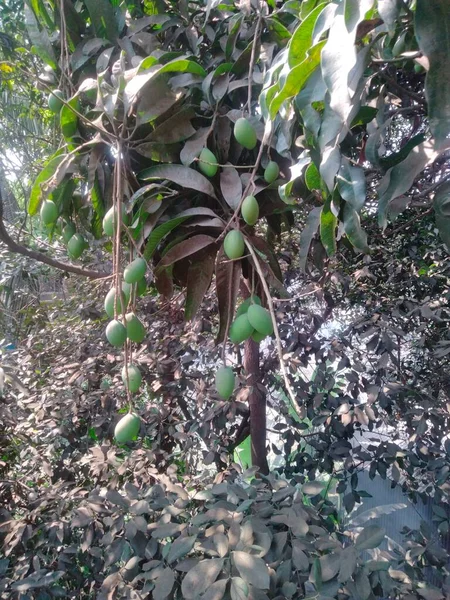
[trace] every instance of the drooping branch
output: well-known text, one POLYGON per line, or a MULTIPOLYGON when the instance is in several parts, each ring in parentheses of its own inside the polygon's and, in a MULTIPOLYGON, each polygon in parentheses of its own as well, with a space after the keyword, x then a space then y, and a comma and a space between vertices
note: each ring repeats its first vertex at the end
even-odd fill
POLYGON ((109 274, 86 269, 51 258, 40 252, 32 250, 16 242, 9 234, 5 226, 3 219, 3 200, 0 190, 0 242, 3 242, 11 252, 23 255, 42 263, 46 264, 60 270, 93 279, 100 279, 109 277, 109 274))

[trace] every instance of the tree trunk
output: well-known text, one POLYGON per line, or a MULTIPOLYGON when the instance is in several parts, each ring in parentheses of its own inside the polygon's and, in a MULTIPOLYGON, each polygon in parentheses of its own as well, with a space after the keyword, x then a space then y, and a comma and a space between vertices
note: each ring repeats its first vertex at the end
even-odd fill
POLYGON ((250 388, 250 394, 248 399, 250 414, 250 424, 251 446, 252 462, 253 466, 259 467, 261 473, 268 474, 269 470, 267 459, 266 440, 266 396, 257 386, 261 379, 259 359, 259 343, 254 342, 251 338, 245 341, 244 352, 244 367, 247 378, 247 384, 250 388))

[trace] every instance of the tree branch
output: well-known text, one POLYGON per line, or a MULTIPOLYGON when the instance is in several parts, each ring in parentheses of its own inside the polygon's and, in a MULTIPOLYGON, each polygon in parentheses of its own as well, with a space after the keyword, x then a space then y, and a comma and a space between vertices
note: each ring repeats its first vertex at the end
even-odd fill
POLYGON ((109 278, 109 274, 97 272, 98 271, 89 270, 53 259, 40 252, 34 251, 24 246, 19 244, 11 237, 6 229, 3 219, 3 201, 0 190, 0 242, 3 242, 11 252, 26 256, 35 260, 66 272, 72 273, 93 279, 109 278))

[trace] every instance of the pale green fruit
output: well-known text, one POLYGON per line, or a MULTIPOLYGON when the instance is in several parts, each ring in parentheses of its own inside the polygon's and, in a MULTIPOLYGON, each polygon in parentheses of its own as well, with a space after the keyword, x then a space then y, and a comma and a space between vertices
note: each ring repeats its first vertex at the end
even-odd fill
MULTIPOLYGON (((105 299, 104 303, 104 307, 105 311, 110 318, 114 318, 114 312, 115 288, 111 288, 108 293, 105 299)), ((117 298, 116 304, 117 310, 117 314, 122 314, 127 304, 126 294, 122 291, 120 298, 117 298)))
POLYGON ((264 340, 267 336, 255 330, 252 335, 251 337, 255 342, 259 343, 264 340))
MULTIPOLYGON (((103 230, 105 235, 112 236, 114 235, 116 229, 115 225, 116 219, 116 212, 114 207, 111 207, 104 216, 103 221, 103 230)), ((128 223, 128 217, 125 206, 122 204, 122 221, 126 226, 128 223)))
POLYGON ((128 388, 130 392, 134 393, 138 391, 140 387, 142 380, 142 376, 138 367, 132 364, 128 364, 128 382, 127 384, 126 370, 125 365, 122 369, 121 373, 123 382, 126 388, 128 388))
POLYGON ((129 284, 137 283, 145 274, 147 267, 146 261, 143 258, 139 257, 134 260, 125 268, 123 277, 125 282, 129 284))
POLYGON ((146 335, 146 331, 142 323, 134 313, 129 313, 125 315, 127 337, 132 341, 137 343, 141 343, 144 339, 146 335))
POLYGON ((43 200, 40 211, 40 217, 43 224, 48 225, 53 224, 57 220, 58 216, 58 211, 57 207, 53 201, 49 200, 43 200))
POLYGON ((245 248, 245 244, 243 236, 241 232, 237 230, 231 230, 225 237, 223 246, 225 253, 229 259, 236 259, 241 257, 244 253, 245 248))
POLYGON ((213 177, 217 173, 218 167, 216 156, 207 148, 203 148, 200 154, 199 159, 199 168, 201 172, 205 175, 209 177, 213 177))
POLYGON ((62 99, 64 99, 64 95, 62 91, 57 89, 49 94, 48 99, 48 106, 50 110, 56 114, 60 112, 63 105, 62 99))
POLYGON ((123 444, 132 441, 136 439, 140 431, 141 421, 139 416, 133 413, 129 413, 121 418, 115 426, 114 435, 116 442, 123 444))
POLYGON ((247 314, 243 314, 234 320, 230 327, 229 336, 232 343, 236 344, 240 343, 244 341, 250 337, 254 331, 254 327, 250 323, 247 314))
POLYGON ((123 324, 117 320, 113 320, 106 326, 106 336, 110 344, 116 347, 120 347, 125 343, 127 336, 127 331, 123 324))
POLYGON ((83 236, 79 233, 75 233, 70 239, 67 246, 68 251, 69 255, 72 259, 78 259, 86 248, 86 242, 83 236))
POLYGON ((234 390, 235 380, 235 376, 232 369, 228 367, 223 366, 218 369, 215 375, 215 381, 216 389, 220 397, 226 400, 231 396, 234 390))
POLYGON ((264 177, 265 181, 269 184, 273 183, 278 178, 279 174, 279 167, 277 163, 273 161, 270 161, 267 166, 264 173, 264 177))
POLYGON ((254 303, 261 305, 261 301, 259 297, 255 295, 253 295, 253 296, 244 300, 238 308, 235 315, 235 319, 243 314, 247 313, 249 306, 254 303))
POLYGON ((257 139, 256 133, 254 128, 248 120, 244 118, 239 118, 236 122, 234 128, 234 134, 235 138, 239 144, 246 148, 250 150, 256 147, 257 139))
POLYGON ((264 308, 256 304, 251 305, 247 312, 247 316, 250 323, 253 328, 260 333, 265 335, 265 336, 273 334, 273 325, 270 313, 264 308))
POLYGON ((259 215, 259 205, 257 200, 254 196, 250 195, 245 198, 242 204, 241 209, 241 213, 244 220, 248 225, 253 226, 258 221, 259 215))

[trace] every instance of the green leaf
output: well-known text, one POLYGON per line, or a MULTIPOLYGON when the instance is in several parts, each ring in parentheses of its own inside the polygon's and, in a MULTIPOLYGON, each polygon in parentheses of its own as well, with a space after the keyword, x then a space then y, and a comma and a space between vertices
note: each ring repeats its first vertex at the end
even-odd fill
POLYGON ((400 4, 398 0, 378 0, 378 11, 380 15, 387 27, 391 36, 395 31, 400 9, 400 4))
POLYGON ((103 234, 103 228, 102 221, 105 214, 103 195, 97 171, 95 174, 94 184, 90 192, 90 196, 94 212, 92 219, 91 225, 92 233, 96 239, 100 239, 103 234))
POLYGON ((376 116, 378 112, 378 109, 373 107, 367 106, 362 106, 350 124, 350 128, 358 127, 359 126, 364 125, 372 121, 376 116))
POLYGON ((249 591, 249 587, 247 583, 243 579, 239 577, 232 577, 231 580, 230 590, 231 600, 244 600, 248 597, 249 591))
POLYGON ((349 240, 355 248, 365 253, 369 252, 369 248, 367 244, 367 235, 360 223, 360 217, 358 213, 350 204, 346 203, 344 207, 343 216, 343 220, 344 230, 349 240))
POLYGON ((274 98, 271 103, 269 111, 271 119, 274 119, 284 101, 297 95, 301 90, 320 63, 320 57, 322 49, 327 41, 324 40, 312 47, 309 51, 307 58, 301 63, 292 69, 289 73, 282 89, 274 98))
POLYGON ((197 539, 197 535, 193 535, 191 536, 183 537, 179 537, 171 544, 169 552, 167 558, 167 562, 169 565, 177 561, 187 555, 192 549, 197 539))
POLYGON ((426 141, 413 149, 406 159, 388 171, 379 183, 378 192, 379 196, 378 213, 378 219, 380 226, 384 228, 387 223, 387 214, 388 206, 390 201, 408 191, 411 187, 416 177, 422 172, 425 167, 435 159, 436 154, 430 141, 426 141))
POLYGON ((337 176, 337 184, 340 195, 359 213, 362 207, 364 206, 366 198, 366 182, 363 168, 361 167, 351 166, 349 160, 342 156, 341 163, 341 167, 337 176))
POLYGON ((289 43, 288 52, 288 62, 290 67, 293 68, 302 62, 307 56, 307 54, 312 45, 313 39, 314 29, 318 18, 323 9, 327 4, 327 2, 323 2, 310 13, 306 17, 295 30, 289 43))
POLYGON ((170 164, 166 165, 154 166, 140 172, 137 178, 141 181, 147 181, 161 179, 166 179, 185 188, 193 189, 206 194, 216 199, 216 196, 213 187, 209 180, 200 173, 188 167, 181 165, 170 164))
POLYGON ((320 223, 320 235, 321 241, 328 255, 331 256, 336 252, 336 233, 337 219, 331 209, 331 196, 329 196, 325 202, 321 212, 320 223))
POLYGON ((434 197, 434 207, 436 223, 441 237, 448 250, 450 251, 450 182, 447 182, 440 186, 434 197))
POLYGON ((170 249, 163 257, 156 267, 155 271, 158 271, 201 250, 207 246, 214 243, 215 239, 210 236, 202 234, 199 234, 185 240, 170 249))
POLYGON ((67 102, 68 105, 63 105, 60 114, 60 121, 61 129, 66 141, 70 141, 75 134, 78 128, 78 116, 72 111, 70 107, 71 107, 78 111, 79 107, 79 99, 76 95, 67 102))
POLYGON ((167 567, 161 571, 157 579, 156 578, 155 586, 152 592, 152 596, 153 600, 164 600, 170 597, 171 592, 173 587, 175 583, 175 572, 169 567, 167 567))
POLYGON ((43 196, 42 185, 54 176, 58 168, 67 155, 63 154, 59 151, 51 157, 44 168, 40 173, 36 179, 31 190, 28 208, 28 214, 32 216, 37 214, 43 196))
POLYGON ((212 584, 204 594, 202 595, 201 600, 221 600, 225 594, 226 588, 228 582, 228 578, 224 578, 212 584))
POLYGON ((299 248, 299 259, 300 269, 304 272, 306 268, 307 257, 312 240, 318 229, 320 222, 322 207, 316 207, 309 213, 304 227, 301 233, 299 248))
POLYGON ((415 15, 415 30, 419 48, 428 59, 429 67, 425 81, 425 92, 428 104, 428 113, 430 128, 435 140, 437 150, 441 151, 450 147, 450 78, 447 73, 450 62, 450 12, 447 0, 417 0, 415 15))
POLYGON ((224 561, 223 559, 208 558, 201 561, 195 566, 187 572, 182 582, 181 590, 184 600, 195 600, 213 584, 217 578, 223 567, 224 561))
POLYGON ((186 107, 181 110, 162 122, 156 129, 143 140, 145 142, 159 142, 165 144, 171 144, 186 140, 196 133, 196 131, 191 124, 191 120, 195 115, 195 111, 190 107, 186 107))
POLYGON ((421 133, 414 136, 402 147, 400 151, 378 159, 378 163, 382 168, 386 170, 395 166, 407 158, 412 149, 425 141, 425 134, 421 133))
POLYGON ((115 14, 112 3, 108 0, 83 0, 87 8, 97 37, 105 38, 112 42, 116 42, 119 33, 115 14))
POLYGON ((49 37, 45 29, 41 29, 37 20, 34 12, 30 4, 30 0, 27 0, 24 4, 25 23, 29 36, 37 55, 48 65, 54 70, 58 70, 57 60, 49 37))
POLYGON ((187 281, 187 286, 185 308, 185 320, 188 321, 193 319, 197 312, 210 285, 214 271, 217 249, 213 249, 211 252, 191 263, 188 270, 187 281))
POLYGON ((350 74, 357 62, 357 54, 355 44, 356 33, 358 24, 364 19, 366 13, 373 4, 374 0, 348 0, 340 3, 334 16, 327 41, 323 49, 321 57, 321 64, 322 74, 330 95, 330 107, 340 118, 344 124, 353 107, 351 95, 351 87, 355 89, 356 85, 350 87, 350 74))
POLYGON ((355 546, 360 550, 364 550, 377 548, 382 542, 385 538, 385 530, 381 527, 377 525, 367 525, 357 537, 355 542, 355 546))
POLYGON ((264 561, 260 558, 242 551, 235 551, 232 553, 233 561, 242 579, 247 583, 258 589, 268 589, 270 585, 270 580, 268 567, 264 561))
POLYGON ((186 217, 178 217, 167 221, 154 229, 149 236, 144 250, 143 252, 143 256, 147 262, 151 259, 158 245, 163 238, 174 229, 190 217, 184 216, 186 217))
POLYGON ((338 573, 340 569, 340 554, 333 552, 320 557, 320 562, 322 578, 322 582, 326 582, 334 578, 338 573))
POLYGON ((305 183, 309 191, 316 190, 321 190, 321 179, 320 174, 315 164, 311 163, 307 168, 305 174, 305 183))

